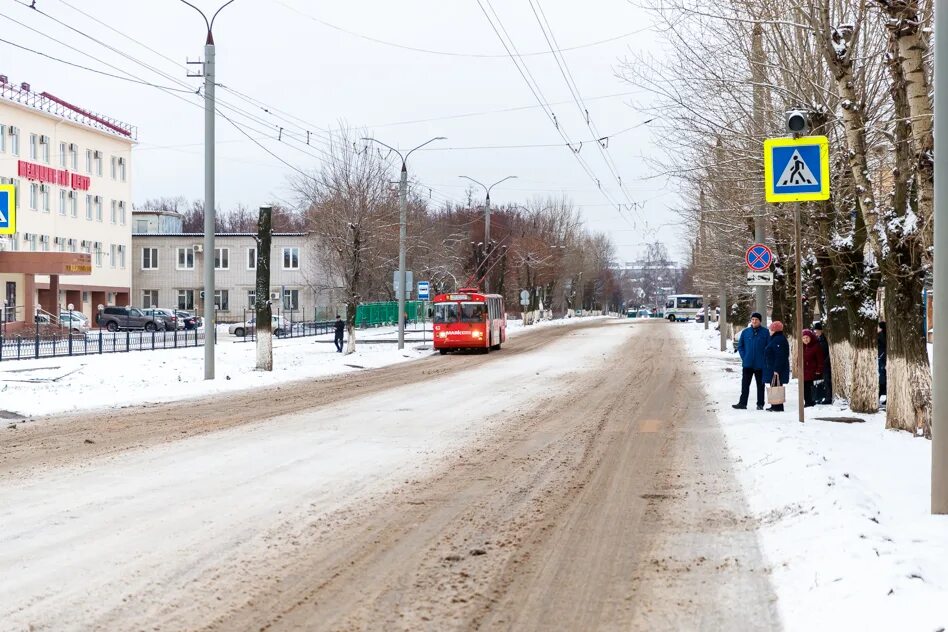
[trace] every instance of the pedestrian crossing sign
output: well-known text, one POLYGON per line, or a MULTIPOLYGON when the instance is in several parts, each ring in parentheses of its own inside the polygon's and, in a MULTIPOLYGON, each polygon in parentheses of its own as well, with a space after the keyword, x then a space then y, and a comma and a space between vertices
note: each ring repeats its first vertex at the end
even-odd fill
POLYGON ((765 198, 768 203, 793 202, 827 200, 830 196, 829 157, 829 147, 828 138, 824 136, 808 136, 799 138, 770 138, 765 140, 764 145, 765 198))
POLYGON ((0 185, 0 235, 11 235, 16 233, 16 193, 15 186, 11 184, 0 185))

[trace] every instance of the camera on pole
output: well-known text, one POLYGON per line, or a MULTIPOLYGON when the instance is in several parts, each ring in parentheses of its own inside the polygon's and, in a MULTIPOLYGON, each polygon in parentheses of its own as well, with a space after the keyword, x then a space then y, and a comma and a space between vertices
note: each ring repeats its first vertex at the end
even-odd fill
POLYGON ((788 131, 795 134, 803 133, 809 130, 809 120, 806 112, 801 110, 791 110, 786 113, 786 126, 788 131))

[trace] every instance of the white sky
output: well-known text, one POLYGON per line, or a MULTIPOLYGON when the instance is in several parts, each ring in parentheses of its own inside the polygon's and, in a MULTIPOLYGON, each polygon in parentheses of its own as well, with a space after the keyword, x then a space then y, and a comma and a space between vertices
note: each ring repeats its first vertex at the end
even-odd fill
MULTIPOLYGON (((301 170, 316 168, 320 150, 277 140, 277 126, 285 127, 285 137, 303 139, 309 129, 314 147, 325 142, 325 131, 341 124, 367 129, 385 143, 408 149, 434 136, 447 136, 440 148, 564 143, 541 108, 396 125, 391 124, 537 104, 475 0, 387 2, 378 1, 319 3, 308 0, 237 0, 222 12, 215 25, 218 81, 286 114, 283 121, 219 88, 220 107, 233 105, 263 119, 257 123, 235 116, 266 147, 301 170), (313 18, 374 38, 425 49, 500 57, 474 57, 421 53, 380 44, 329 28, 313 18)), ((409 163, 410 175, 431 188, 435 199, 462 199, 466 186, 461 174, 489 183, 513 174, 519 177, 492 190, 493 204, 524 203, 532 197, 567 193, 580 208, 589 229, 610 232, 621 260, 634 258, 653 234, 667 243, 674 256, 681 255, 674 215, 667 210, 678 198, 666 179, 650 179, 649 157, 657 151, 646 126, 610 138, 608 151, 629 197, 622 193, 594 141, 551 54, 526 57, 526 63, 550 103, 561 127, 574 141, 585 140, 580 151, 611 200, 644 203, 644 209, 619 211, 597 188, 566 146, 522 149, 444 149, 414 153, 409 163)), ((183 62, 203 55, 204 25, 198 13, 178 1, 122 2, 115 0, 37 0, 36 8, 171 76, 163 77, 13 0, 0 5, 3 38, 62 59, 119 74, 103 61, 153 83, 181 88, 177 81, 196 89, 203 80, 187 77, 183 62), (122 33, 126 38, 76 11, 76 7, 122 33), (55 38, 50 39, 12 22, 12 18, 55 38)), ((133 194, 136 203, 155 196, 203 197, 203 113, 200 97, 182 95, 190 104, 159 90, 75 69, 0 42, 4 60, 0 70, 14 83, 29 81, 36 91, 47 91, 84 107, 138 126, 140 142, 132 158, 133 194)), ((631 50, 658 53, 661 47, 645 12, 622 0, 533 0, 543 10, 559 46, 566 48, 636 32, 628 38, 565 53, 566 61, 600 135, 611 135, 648 119, 633 106, 648 97, 615 76, 618 60, 631 50)), ((286 185, 289 169, 218 117, 217 130, 217 202, 224 210, 242 202, 250 207, 290 198, 286 185)), ((528 0, 492 1, 520 53, 550 51, 528 0)), ((213 12, 224 0, 193 0, 207 12, 213 12)))

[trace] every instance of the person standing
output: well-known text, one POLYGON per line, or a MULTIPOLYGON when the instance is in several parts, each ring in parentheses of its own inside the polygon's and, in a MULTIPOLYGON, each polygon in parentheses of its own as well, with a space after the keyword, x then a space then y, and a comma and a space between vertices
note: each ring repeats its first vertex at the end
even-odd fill
MULTIPOLYGON (((769 328, 771 334, 764 352, 764 367, 763 376, 766 383, 771 384, 776 375, 781 385, 785 385, 789 382, 790 372, 790 364, 789 359, 790 355, 789 344, 783 332, 784 327, 782 321, 773 321, 769 328)), ((784 412, 784 404, 774 404, 766 411, 773 412, 784 412)))
POLYGON ((763 377, 764 361, 764 350, 768 341, 768 335, 761 325, 761 313, 755 312, 751 316, 751 326, 742 331, 739 338, 737 349, 742 361, 742 380, 740 401, 731 407, 735 409, 746 409, 748 404, 750 383, 752 379, 756 380, 757 394, 756 404, 759 411, 764 409, 764 381, 763 377))
POLYGON ((813 328, 817 343, 821 349, 823 357, 823 374, 822 387, 816 389, 815 398, 817 404, 833 404, 832 369, 828 342, 824 333, 822 322, 816 322, 813 328))
POLYGON ((879 385, 879 393, 880 397, 887 397, 887 377, 886 373, 887 363, 887 356, 886 349, 887 345, 886 332, 886 323, 881 320, 878 324, 877 344, 878 346, 878 363, 879 385))
POLYGON ((804 329, 802 333, 804 365, 803 375, 804 383, 804 407, 810 407, 814 406, 816 402, 814 396, 814 381, 822 379, 823 371, 823 352, 816 340, 816 337, 813 331, 809 329, 804 329))
POLYGON ((345 322, 341 318, 341 316, 337 314, 335 324, 335 332, 334 341, 337 352, 342 353, 343 349, 343 345, 345 328, 345 322))

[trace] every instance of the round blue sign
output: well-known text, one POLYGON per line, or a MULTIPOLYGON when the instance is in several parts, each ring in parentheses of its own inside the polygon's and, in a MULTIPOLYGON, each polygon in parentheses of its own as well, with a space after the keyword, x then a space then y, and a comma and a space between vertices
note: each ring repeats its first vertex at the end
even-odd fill
POLYGON ((746 251, 745 260, 749 269, 753 271, 766 271, 771 265, 773 261, 773 254, 769 247, 763 244, 754 244, 746 251))

